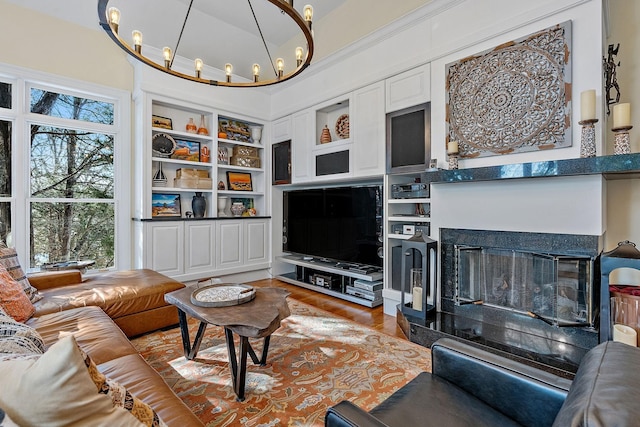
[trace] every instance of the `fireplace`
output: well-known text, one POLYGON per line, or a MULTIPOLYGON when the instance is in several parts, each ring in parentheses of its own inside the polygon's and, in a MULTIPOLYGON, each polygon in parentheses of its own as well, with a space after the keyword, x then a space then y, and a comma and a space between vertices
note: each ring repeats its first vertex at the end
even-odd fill
POLYGON ((561 327, 574 326, 593 326, 593 298, 592 293, 593 261, 591 257, 553 254, 480 246, 454 245, 455 261, 455 289, 454 300, 457 305, 480 304, 490 307, 512 311, 542 320, 548 324, 561 327))
POLYGON ((597 257, 600 251, 600 237, 596 236, 440 228, 440 257, 441 273, 438 292, 437 311, 423 323, 408 317, 403 328, 412 341, 429 346, 439 338, 445 336, 474 342, 542 367, 561 375, 571 377, 584 354, 598 343, 598 286, 597 257))

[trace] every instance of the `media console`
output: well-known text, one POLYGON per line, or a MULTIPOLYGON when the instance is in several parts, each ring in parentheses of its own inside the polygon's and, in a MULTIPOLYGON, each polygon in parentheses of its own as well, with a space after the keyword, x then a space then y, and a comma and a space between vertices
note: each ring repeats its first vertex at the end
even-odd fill
POLYGON ((383 268, 334 260, 324 258, 303 256, 299 255, 287 255, 278 258, 282 262, 296 266, 295 271, 277 276, 280 280, 308 289, 362 305, 368 307, 375 307, 383 304, 382 293, 383 268))

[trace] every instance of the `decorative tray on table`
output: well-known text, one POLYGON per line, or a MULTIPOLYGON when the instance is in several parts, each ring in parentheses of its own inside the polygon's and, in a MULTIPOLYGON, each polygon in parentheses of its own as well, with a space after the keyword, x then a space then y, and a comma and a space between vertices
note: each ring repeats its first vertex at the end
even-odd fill
POLYGON ((191 296, 191 300, 192 304, 202 307, 222 307, 238 305, 251 301, 255 298, 256 292, 252 286, 244 284, 214 284, 194 290, 191 296))

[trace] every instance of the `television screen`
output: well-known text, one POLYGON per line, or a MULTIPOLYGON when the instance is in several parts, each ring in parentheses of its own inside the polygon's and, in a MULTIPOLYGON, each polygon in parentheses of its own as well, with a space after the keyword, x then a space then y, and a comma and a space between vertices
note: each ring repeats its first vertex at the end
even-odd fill
POLYGON ((381 241, 383 208, 382 201, 382 185, 345 187, 286 191, 283 195, 284 235, 283 251, 340 261, 377 266, 382 266, 382 259, 378 254, 378 250, 382 245, 381 241))

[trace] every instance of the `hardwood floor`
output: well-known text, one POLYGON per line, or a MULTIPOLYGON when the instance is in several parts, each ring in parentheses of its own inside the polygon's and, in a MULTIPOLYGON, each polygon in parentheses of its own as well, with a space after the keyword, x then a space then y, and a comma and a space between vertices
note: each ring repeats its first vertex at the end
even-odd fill
POLYGON ((390 335, 405 339, 406 337, 396 322, 396 318, 383 313, 383 307, 369 308, 363 306, 290 284, 277 279, 266 279, 252 282, 250 283, 255 286, 272 287, 278 287, 286 289, 291 293, 291 298, 319 308, 329 312, 337 316, 340 316, 390 335))

